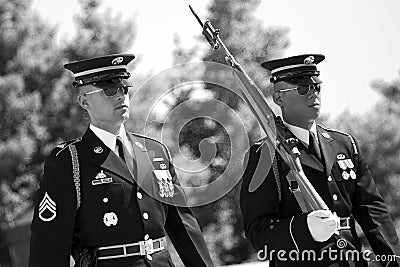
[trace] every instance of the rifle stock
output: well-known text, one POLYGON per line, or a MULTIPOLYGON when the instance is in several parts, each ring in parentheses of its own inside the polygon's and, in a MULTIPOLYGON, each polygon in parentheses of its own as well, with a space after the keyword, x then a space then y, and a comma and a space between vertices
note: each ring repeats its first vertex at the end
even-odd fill
MULTIPOLYGON (((261 91, 234 57, 219 36, 219 29, 215 29, 208 20, 203 24, 190 5, 190 9, 202 27, 203 29, 202 33, 215 51, 222 47, 226 55, 225 59, 231 66, 235 75, 238 79, 241 86, 241 91, 243 98, 257 119, 267 136, 267 140, 276 150, 290 169, 289 175, 296 181, 297 185, 291 185, 294 194, 301 194, 305 203, 299 203, 304 213, 322 209, 328 210, 329 208, 312 185, 303 171, 299 157, 300 153, 297 147, 298 141, 285 126, 280 118, 276 116, 265 100, 261 91), (298 186, 297 192, 293 187, 298 186)), ((299 201, 298 197, 295 198, 299 201)))

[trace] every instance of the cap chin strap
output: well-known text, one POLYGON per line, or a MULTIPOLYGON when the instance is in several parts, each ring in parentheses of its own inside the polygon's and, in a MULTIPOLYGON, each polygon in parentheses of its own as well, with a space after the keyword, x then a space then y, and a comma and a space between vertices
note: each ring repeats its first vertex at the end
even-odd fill
POLYGON ((126 72, 119 72, 121 73, 116 73, 99 75, 91 77, 84 79, 77 80, 72 83, 73 86, 75 87, 79 87, 84 86, 90 84, 103 82, 117 78, 126 79, 130 78, 130 73, 126 72))
POLYGON ((286 73, 271 77, 270 80, 271 83, 276 83, 281 81, 285 81, 286 82, 291 79, 296 78, 316 76, 318 76, 320 75, 320 71, 301 71, 297 72, 292 72, 286 73))

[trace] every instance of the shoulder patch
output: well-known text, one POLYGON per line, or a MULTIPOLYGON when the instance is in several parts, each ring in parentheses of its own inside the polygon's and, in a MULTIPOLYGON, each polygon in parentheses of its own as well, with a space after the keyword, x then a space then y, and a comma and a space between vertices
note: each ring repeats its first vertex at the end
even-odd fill
POLYGON ((342 134, 348 137, 350 140, 353 146, 354 152, 354 154, 358 154, 358 150, 353 137, 349 134, 335 129, 332 129, 324 127, 318 124, 318 126, 327 131, 335 132, 341 134, 342 134))
POLYGON ((61 143, 60 144, 56 146, 56 148, 60 148, 60 150, 56 153, 56 157, 57 156, 68 147, 71 145, 81 141, 82 139, 82 137, 81 137, 74 139, 61 143))

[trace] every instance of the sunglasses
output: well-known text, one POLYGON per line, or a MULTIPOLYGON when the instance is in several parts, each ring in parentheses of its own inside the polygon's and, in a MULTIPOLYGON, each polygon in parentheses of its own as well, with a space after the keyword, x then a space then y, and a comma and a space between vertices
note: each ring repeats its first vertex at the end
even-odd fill
POLYGON ((83 94, 84 96, 88 95, 102 91, 106 97, 113 97, 120 91, 124 93, 122 94, 126 95, 128 92, 129 87, 132 87, 130 86, 124 86, 122 87, 108 88, 104 89, 100 89, 89 92, 83 94))
POLYGON ((316 90, 314 91, 320 92, 321 90, 321 85, 319 84, 311 84, 307 86, 301 86, 287 89, 283 89, 279 91, 282 92, 284 92, 296 90, 298 94, 303 96, 308 94, 311 90, 316 90))

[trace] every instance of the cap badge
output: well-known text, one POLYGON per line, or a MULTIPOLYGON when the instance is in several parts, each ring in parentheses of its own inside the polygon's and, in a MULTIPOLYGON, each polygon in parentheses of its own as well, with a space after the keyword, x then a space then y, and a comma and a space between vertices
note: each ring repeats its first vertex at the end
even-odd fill
POLYGON ((101 154, 103 152, 103 148, 101 147, 96 147, 95 146, 94 151, 96 154, 101 154))
POLYGON ((111 63, 113 65, 117 65, 122 63, 123 61, 123 57, 117 57, 113 59, 111 63))
POLYGON ((303 63, 307 65, 312 64, 314 61, 314 56, 308 56, 308 57, 304 59, 303 63))

